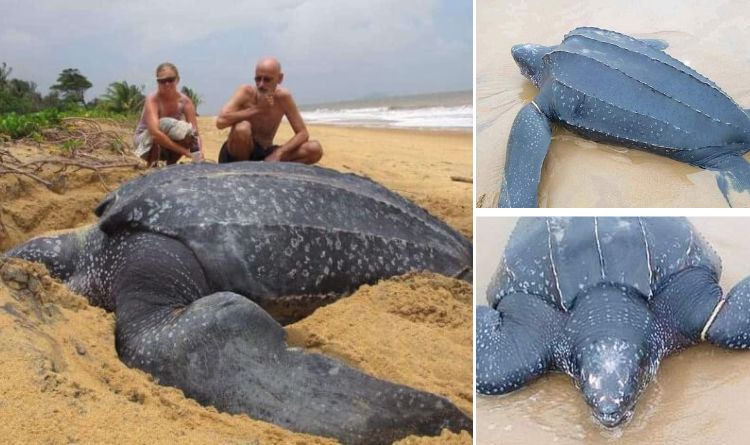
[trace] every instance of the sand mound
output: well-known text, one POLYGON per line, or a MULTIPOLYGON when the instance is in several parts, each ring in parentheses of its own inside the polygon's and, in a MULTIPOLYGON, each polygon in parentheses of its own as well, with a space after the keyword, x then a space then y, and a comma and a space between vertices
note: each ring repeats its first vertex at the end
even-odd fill
POLYGON ((472 414, 472 350, 465 345, 472 345, 472 331, 465 328, 472 325, 472 287, 467 283, 430 273, 414 273, 379 282, 376 286, 363 286, 351 296, 332 305, 321 308, 309 317, 287 327, 290 344, 301 346, 342 360, 375 376, 444 396, 468 414, 472 414))
MULTIPOLYGON (((122 183, 139 175, 145 174, 145 170, 136 170, 132 168, 123 168, 103 170, 99 172, 88 170, 68 171, 63 174, 54 168, 49 167, 37 172, 38 177, 61 184, 61 188, 53 191, 34 179, 24 176, 12 174, 0 175, 0 240, 0 253, 31 237, 50 231, 74 227, 95 222, 96 218, 92 210, 108 192, 115 189, 122 183)), ((29 161, 45 156, 47 152, 46 148, 22 145, 12 147, 13 156, 29 161)))

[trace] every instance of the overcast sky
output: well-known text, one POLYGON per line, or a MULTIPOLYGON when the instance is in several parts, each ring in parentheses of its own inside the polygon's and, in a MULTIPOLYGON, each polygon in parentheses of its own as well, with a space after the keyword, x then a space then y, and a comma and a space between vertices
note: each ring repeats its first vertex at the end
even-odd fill
POLYGON ((133 0, 112 2, 88 0, 0 0, 0 60, 14 69, 11 77, 35 81, 44 95, 64 68, 78 68, 94 85, 86 94, 87 101, 102 94, 110 82, 123 80, 155 90, 155 66, 164 61, 174 62, 180 71, 182 84, 195 89, 205 100, 199 111, 205 115, 215 114, 240 84, 252 81, 255 63, 260 56, 273 55, 280 59, 285 75, 284 85, 291 89, 299 104, 355 99, 376 95, 400 95, 472 89, 472 0, 466 0, 179 0, 133 0))

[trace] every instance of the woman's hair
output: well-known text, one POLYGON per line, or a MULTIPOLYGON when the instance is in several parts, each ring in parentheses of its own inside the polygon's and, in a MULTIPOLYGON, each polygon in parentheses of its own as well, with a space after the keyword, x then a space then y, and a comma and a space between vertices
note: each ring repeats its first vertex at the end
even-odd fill
POLYGON ((160 64, 159 64, 156 69, 156 74, 158 78, 158 76, 160 71, 167 68, 173 70, 178 78, 179 78, 179 72, 176 66, 173 64, 169 62, 165 62, 160 64))

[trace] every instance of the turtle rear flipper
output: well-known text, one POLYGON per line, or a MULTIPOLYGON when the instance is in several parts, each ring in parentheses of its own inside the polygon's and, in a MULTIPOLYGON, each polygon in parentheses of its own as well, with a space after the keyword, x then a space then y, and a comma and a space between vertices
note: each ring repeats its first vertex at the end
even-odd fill
POLYGON ((662 51, 668 48, 669 46, 668 42, 665 41, 660 39, 639 39, 640 41, 644 43, 650 47, 658 50, 662 50, 662 51))
POLYGON ((125 363, 150 373, 162 384, 179 388, 189 397, 224 412, 241 413, 299 432, 331 437, 345 443, 389 443, 410 435, 439 435, 443 428, 471 431, 472 420, 446 399, 435 395, 374 378, 333 359, 287 347, 283 328, 260 306, 241 295, 231 292, 210 293, 200 265, 191 251, 179 241, 159 235, 141 233, 131 237, 130 252, 117 273, 112 291, 117 301, 117 351, 125 363))
POLYGON ((540 180, 542 167, 551 141, 551 127, 547 118, 538 107, 536 103, 532 102, 523 107, 515 119, 510 133, 508 142, 502 188, 498 207, 538 207, 537 192, 540 180))
POLYGON ((742 192, 750 190, 750 165, 740 153, 747 151, 733 149, 736 154, 725 154, 709 160, 697 164, 698 166, 709 169, 718 171, 717 183, 727 203, 731 206, 731 202, 729 198, 729 192, 730 188, 738 192, 742 192))
POLYGON ((517 389, 546 372, 553 364, 551 347, 555 344, 554 338, 558 333, 563 315, 541 299, 533 296, 518 293, 505 296, 498 305, 497 310, 486 306, 477 306, 476 323, 476 366, 477 392, 484 394, 504 394, 517 389))

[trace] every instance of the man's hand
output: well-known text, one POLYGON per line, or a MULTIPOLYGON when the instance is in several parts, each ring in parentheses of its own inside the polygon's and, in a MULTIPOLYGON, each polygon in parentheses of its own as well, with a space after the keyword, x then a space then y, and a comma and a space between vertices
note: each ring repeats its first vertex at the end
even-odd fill
POLYGON ((271 109, 274 105, 274 92, 258 92, 257 97, 257 102, 256 106, 259 112, 266 112, 271 109))
POLYGON ((278 148, 277 148, 270 154, 264 158, 264 161, 271 162, 278 162, 282 161, 282 156, 281 158, 282 151, 278 148))

